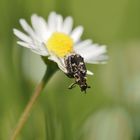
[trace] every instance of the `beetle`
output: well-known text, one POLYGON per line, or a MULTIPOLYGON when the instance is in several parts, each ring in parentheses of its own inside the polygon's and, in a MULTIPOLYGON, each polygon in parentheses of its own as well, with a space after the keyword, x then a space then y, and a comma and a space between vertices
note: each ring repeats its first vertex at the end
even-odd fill
POLYGON ((88 87, 86 80, 87 82, 87 76, 86 78, 87 71, 86 66, 84 62, 84 58, 81 55, 73 53, 74 54, 71 54, 65 57, 64 60, 65 65, 67 70, 67 73, 64 73, 70 78, 74 78, 75 80, 75 82, 70 85, 69 88, 69 89, 73 89, 71 88, 75 87, 76 84, 79 85, 79 86, 81 90, 82 91, 86 92, 86 89, 91 87, 89 85, 88 87))

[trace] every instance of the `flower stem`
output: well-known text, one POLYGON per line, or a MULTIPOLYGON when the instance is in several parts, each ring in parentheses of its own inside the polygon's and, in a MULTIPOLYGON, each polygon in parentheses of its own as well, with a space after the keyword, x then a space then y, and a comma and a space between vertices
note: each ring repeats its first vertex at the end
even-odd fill
POLYGON ((25 108, 24 112, 23 110, 23 115, 22 113, 20 120, 19 118, 19 122, 18 122, 16 127, 12 135, 11 140, 16 140, 17 137, 21 131, 25 124, 30 114, 32 108, 34 104, 38 98, 41 93, 41 92, 45 86, 46 84, 49 80, 56 70, 56 68, 54 67, 50 67, 48 66, 44 76, 41 81, 36 88, 29 102, 25 108))

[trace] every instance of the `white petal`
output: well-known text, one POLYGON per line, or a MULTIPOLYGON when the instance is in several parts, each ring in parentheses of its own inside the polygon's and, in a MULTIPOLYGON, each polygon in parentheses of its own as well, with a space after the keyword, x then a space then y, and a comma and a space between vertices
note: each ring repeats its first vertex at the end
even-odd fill
POLYGON ((61 15, 57 15, 56 30, 59 32, 63 31, 62 30, 63 22, 63 17, 61 15))
POLYGON ((100 64, 98 63, 102 64, 106 64, 108 59, 110 58, 108 56, 104 54, 104 55, 97 56, 84 61, 87 63, 94 64, 100 64))
POLYGON ((30 50, 37 54, 44 56, 48 56, 48 52, 47 49, 43 48, 43 46, 39 48, 35 48, 33 44, 26 43, 21 41, 18 41, 17 44, 19 44, 21 46, 28 48, 30 48, 30 50), (40 50, 40 48, 41 48, 41 49, 40 50))
POLYGON ((91 39, 87 39, 87 40, 82 41, 75 45, 74 48, 76 51, 84 49, 88 46, 92 44, 92 40, 91 39))
POLYGON ((42 56, 48 56, 48 52, 44 50, 32 49, 30 50, 33 51, 33 52, 42 56))
POLYGON ((76 27, 73 31, 72 30, 71 36, 74 42, 75 43, 79 41, 81 36, 83 32, 83 27, 81 26, 76 27))
POLYGON ((32 42, 32 39, 28 36, 20 31, 16 29, 13 29, 14 34, 20 39, 25 42, 30 43, 32 42))
POLYGON ((87 69, 87 74, 90 75, 94 75, 94 73, 88 70, 87 69))
POLYGON ((40 28, 41 26, 40 33, 42 37, 44 43, 45 42, 46 42, 51 35, 51 31, 49 29, 47 24, 44 19, 40 17, 40 28))
POLYGON ((49 30, 48 30, 46 21, 41 17, 40 17, 35 14, 33 15, 32 15, 31 19, 32 25, 35 31, 38 36, 38 38, 39 36, 43 43, 44 42, 48 39, 48 38, 50 34, 49 35, 49 30))
POLYGON ((31 22, 33 27, 36 32, 38 32, 39 28, 38 23, 39 17, 35 14, 34 13, 31 17, 31 22))
POLYGON ((31 37, 33 41, 34 45, 34 47, 41 49, 42 48, 38 48, 41 47, 43 43, 41 39, 40 41, 40 39, 33 30, 30 26, 31 25, 27 25, 29 24, 23 19, 22 20, 21 18, 20 23, 23 28, 31 37))
POLYGON ((55 12, 51 12, 48 18, 48 25, 51 32, 57 31, 56 30, 56 17, 57 17, 55 12))
POLYGON ((104 62, 106 61, 108 57, 107 56, 105 53, 106 53, 106 46, 100 46, 97 44, 94 44, 84 47, 79 48, 81 49, 76 49, 76 46, 75 48, 75 52, 79 54, 84 58, 85 62, 95 64, 99 63, 104 62))
POLYGON ((71 17, 66 17, 64 21, 63 28, 64 29, 62 29, 64 33, 69 34, 71 33, 73 25, 73 18, 71 17))
POLYGON ((32 48, 29 44, 21 41, 17 41, 17 44, 24 47, 28 48, 32 48))
POLYGON ((47 58, 50 60, 55 61, 53 62, 57 63, 58 67, 65 73, 67 73, 67 71, 65 67, 63 59, 60 58, 55 55, 56 54, 50 53, 51 55, 47 58))
POLYGON ((39 39, 34 32, 30 26, 24 19, 20 19, 20 23, 23 29, 31 36, 33 40, 35 40, 39 41, 39 39))

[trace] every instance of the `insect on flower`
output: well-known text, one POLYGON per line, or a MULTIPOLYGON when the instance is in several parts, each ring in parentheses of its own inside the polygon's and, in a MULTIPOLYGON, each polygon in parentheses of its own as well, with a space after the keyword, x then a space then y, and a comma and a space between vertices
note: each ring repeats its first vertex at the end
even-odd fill
POLYGON ((72 54, 64 58, 64 60, 66 67, 67 71, 66 75, 70 78, 75 78, 75 82, 70 85, 69 88, 70 89, 71 89, 76 85, 74 84, 78 84, 80 86, 81 90, 81 91, 85 91, 86 93, 86 89, 91 87, 87 85, 86 80, 87 79, 86 76, 87 72, 83 57, 78 54, 72 54))
POLYGON ((86 91, 86 89, 90 87, 87 84, 86 76, 89 75, 93 75, 93 73, 86 69, 85 63, 95 64, 102 63, 106 62, 107 58, 108 58, 106 54, 106 46, 104 45, 93 44, 91 39, 87 39, 83 41, 81 40, 81 36, 83 32, 83 27, 79 26, 74 29, 73 28, 73 18, 69 16, 70 17, 63 18, 61 15, 54 12, 51 12, 48 17, 48 21, 47 21, 43 18, 35 14, 31 15, 31 20, 32 28, 24 19, 20 19, 20 23, 22 27, 26 33, 24 33, 16 29, 13 30, 15 35, 21 40, 17 41, 17 43, 21 46, 28 48, 35 53, 40 55, 43 57, 48 58, 48 60, 55 62, 58 66, 68 77, 76 79, 75 80, 75 81, 69 88, 73 88, 77 83, 81 89, 81 91, 86 91))

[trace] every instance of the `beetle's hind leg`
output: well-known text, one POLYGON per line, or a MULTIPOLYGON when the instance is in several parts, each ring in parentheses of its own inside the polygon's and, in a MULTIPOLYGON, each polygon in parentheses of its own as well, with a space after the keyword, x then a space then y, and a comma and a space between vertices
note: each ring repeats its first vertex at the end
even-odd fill
POLYGON ((76 82, 74 83, 73 83, 70 85, 69 85, 68 89, 71 89, 75 87, 76 86, 76 82))

